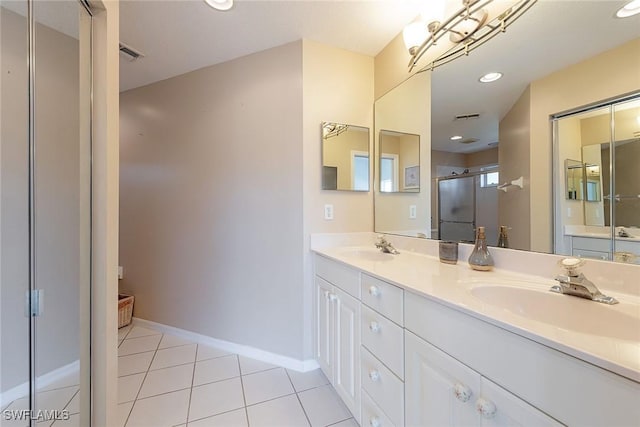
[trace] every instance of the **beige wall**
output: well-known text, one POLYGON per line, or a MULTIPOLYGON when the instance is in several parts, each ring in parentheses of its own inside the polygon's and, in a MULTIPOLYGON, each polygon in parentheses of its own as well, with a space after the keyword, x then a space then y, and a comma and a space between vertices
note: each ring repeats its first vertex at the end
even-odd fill
MULTIPOLYGON (((35 188, 36 212, 36 287, 45 291, 45 309, 38 321, 36 364, 38 377, 80 359, 80 283, 88 283, 86 277, 80 282, 81 236, 81 218, 88 218, 88 209, 81 212, 80 183, 81 160, 87 165, 90 158, 80 158, 81 148, 79 129, 79 46, 77 40, 38 23, 36 27, 36 55, 37 59, 35 121, 37 156, 35 188)), ((2 162, 1 176, 2 212, 2 330, 2 382, 0 390, 4 391, 27 381, 29 377, 28 318, 24 317, 24 296, 29 283, 28 244, 28 130, 26 47, 27 43, 26 18, 0 7, 2 35, 2 134, 0 151, 2 162)), ((81 177, 89 183, 89 175, 81 177)), ((90 141, 84 138, 83 142, 86 146, 90 141)), ((85 228, 83 236, 89 236, 85 228)))
MULTIPOLYGON (((303 69, 302 150, 303 174, 303 230, 305 284, 304 289, 304 307, 308 308, 303 317, 305 336, 303 346, 305 359, 313 357, 313 282, 311 256, 309 249, 310 233, 373 231, 373 191, 365 192, 321 191, 321 156, 319 127, 322 121, 334 121, 370 128, 370 141, 373 134, 374 66, 372 57, 354 53, 308 40, 303 40, 302 64, 303 69), (334 208, 334 220, 324 220, 324 204, 331 204, 334 208)), ((373 153, 371 142, 369 151, 373 153)), ((373 172, 373 162, 369 169, 373 172)))
MULTIPOLYGON (((536 205, 537 201, 532 202, 530 198, 530 165, 529 161, 530 151, 530 112, 531 106, 530 90, 529 86, 499 123, 499 150, 500 182, 509 182, 524 176, 524 189, 513 188, 507 192, 499 191, 498 198, 498 224, 509 227, 509 243, 511 248, 527 250, 531 249, 530 223, 532 214, 529 207, 532 203, 536 205)), ((547 173, 551 173, 550 166, 540 165, 547 173)), ((544 228, 538 232, 544 235, 544 228)))
POLYGON ((498 147, 466 154, 465 156, 465 167, 470 168, 488 165, 498 164, 499 160, 499 150, 498 147))
POLYGON ((531 200, 535 202, 530 205, 531 228, 530 235, 532 251, 552 252, 552 175, 551 171, 552 159, 552 145, 550 115, 639 90, 640 80, 640 42, 639 38, 533 82, 530 87, 531 92, 530 179, 531 200))
MULTIPOLYGON (((251 346, 297 359, 303 359, 303 240, 302 189, 303 173, 301 136, 302 132, 302 42, 296 42, 217 65, 208 67, 121 94, 121 208, 120 259, 126 273, 121 288, 136 295, 135 316, 236 343, 251 346)), ((316 151, 320 149, 319 121, 314 128, 316 151)))
MULTIPOLYGON (((376 192, 375 209, 375 230, 379 232, 405 232, 409 233, 422 232, 428 235, 431 228, 431 194, 430 189, 431 139, 430 116, 431 100, 430 73, 419 73, 392 90, 376 101, 375 108, 375 132, 374 139, 377 147, 380 130, 390 130, 420 135, 420 158, 421 170, 420 183, 421 191, 417 193, 379 193, 379 178, 376 174, 374 180, 374 188, 376 192), (409 219, 409 210, 411 205, 416 205, 417 211, 417 219, 409 219)), ((375 171, 379 170, 377 157, 375 171)))

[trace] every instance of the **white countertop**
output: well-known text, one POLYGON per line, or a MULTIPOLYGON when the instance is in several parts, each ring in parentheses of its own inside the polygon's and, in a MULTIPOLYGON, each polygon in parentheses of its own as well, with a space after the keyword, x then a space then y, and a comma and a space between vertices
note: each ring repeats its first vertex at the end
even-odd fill
POLYGON ((460 261, 455 265, 440 263, 438 258, 418 253, 405 251, 384 261, 377 260, 373 257, 363 257, 356 254, 357 250, 371 251, 371 246, 347 248, 341 247, 317 247, 313 249, 316 253, 351 266, 417 294, 514 333, 588 362, 640 383, 640 326, 636 330, 635 325, 640 325, 640 298, 635 295, 629 295, 612 292, 603 292, 618 299, 621 303, 610 306, 575 297, 548 293, 566 303, 566 311, 560 313, 573 323, 577 316, 585 316, 585 330, 578 332, 559 327, 517 314, 517 308, 505 309, 481 300, 472 294, 472 289, 477 286, 490 285, 520 287, 546 292, 556 282, 552 279, 538 276, 527 275, 499 269, 487 273, 471 270, 466 262, 460 261), (607 321, 614 323, 617 317, 633 319, 632 328, 627 324, 623 329, 617 329, 617 324, 605 325, 594 320, 594 311, 602 313, 602 309, 611 311, 607 321), (624 338, 613 338, 605 336, 610 328, 624 338), (590 333, 589 325, 595 325, 595 334, 590 333))

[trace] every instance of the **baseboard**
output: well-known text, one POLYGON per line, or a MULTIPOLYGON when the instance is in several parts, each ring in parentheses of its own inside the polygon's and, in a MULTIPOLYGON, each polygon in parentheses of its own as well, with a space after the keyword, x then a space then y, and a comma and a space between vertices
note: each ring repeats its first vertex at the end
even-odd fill
POLYGON ((144 319, 133 317, 133 324, 139 326, 146 327, 170 334, 201 344, 215 347, 228 352, 240 355, 289 369, 300 372, 306 372, 319 368, 318 362, 312 359, 308 360, 300 360, 248 346, 214 338, 208 336, 144 319))
MULTIPOLYGON (((80 365, 80 360, 75 361, 38 377, 37 381, 38 389, 44 389, 60 379, 75 372, 79 371, 80 365)), ((25 382, 6 391, 1 393, 0 394, 0 407, 3 407, 17 399, 19 399, 28 395, 30 390, 29 382, 25 382)))

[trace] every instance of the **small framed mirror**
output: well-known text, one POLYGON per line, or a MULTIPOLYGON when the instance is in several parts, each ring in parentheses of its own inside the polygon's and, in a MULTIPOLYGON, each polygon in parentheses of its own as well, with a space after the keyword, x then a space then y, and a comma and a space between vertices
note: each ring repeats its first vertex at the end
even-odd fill
POLYGON ((418 135, 388 130, 381 130, 379 136, 380 192, 389 193, 405 192, 420 193, 420 136, 418 135))
POLYGON ((369 192, 370 187, 370 145, 369 128, 333 122, 322 122, 321 128, 322 142, 322 190, 357 191, 369 192))
POLYGON ((585 169, 585 165, 580 161, 570 159, 566 159, 565 162, 566 187, 565 198, 569 200, 583 200, 584 177, 585 169))

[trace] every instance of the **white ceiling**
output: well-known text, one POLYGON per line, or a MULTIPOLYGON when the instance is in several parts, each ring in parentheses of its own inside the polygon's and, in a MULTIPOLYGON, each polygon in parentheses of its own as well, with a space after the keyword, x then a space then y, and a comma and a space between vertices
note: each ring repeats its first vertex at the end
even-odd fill
POLYGON ((207 66, 305 38, 375 57, 405 26, 419 14, 421 0, 308 0, 286 1, 265 0, 259 1, 236 0, 234 8, 227 12, 216 11, 206 5, 203 0, 176 0, 172 1, 142 0, 122 0, 120 4, 120 38, 122 42, 142 52, 145 58, 132 62, 122 60, 120 68, 121 90, 134 88, 207 66))
MULTIPOLYGON (((204 67, 304 38, 373 56, 380 52, 420 11, 420 3, 428 0, 307 0, 287 1, 265 0, 260 1, 238 0, 231 12, 219 12, 207 7, 203 0, 121 0, 121 14, 120 27, 121 41, 145 54, 144 58, 132 62, 121 60, 121 90, 131 89, 204 67)), ((432 144, 435 149, 456 152, 472 152, 489 148, 488 144, 498 142, 498 123, 530 82, 572 64, 640 36, 640 15, 625 19, 616 19, 612 16, 625 0, 539 0, 537 4, 507 30, 470 54, 432 72, 432 144), (501 71, 505 76, 493 84, 480 84, 477 79, 488 71, 501 71), (453 122, 454 115, 480 113, 481 119, 464 122, 453 122), (448 140, 454 134, 479 139, 475 144, 463 144, 448 140)))
POLYGON ((488 144, 498 142, 498 122, 510 109, 530 82, 640 36, 640 15, 624 19, 613 18, 614 13, 625 1, 610 0, 600 1, 563 1, 541 0, 507 30, 470 54, 433 71, 432 80, 432 148, 452 152, 471 152, 488 149, 488 144), (478 82, 479 77, 490 71, 498 71, 504 74, 503 78, 493 83, 485 84, 478 82), (455 115, 480 113, 481 119, 462 122, 453 122, 455 115), (448 139, 454 135, 460 135, 466 138, 477 138, 478 142, 471 144, 462 144, 448 139))

